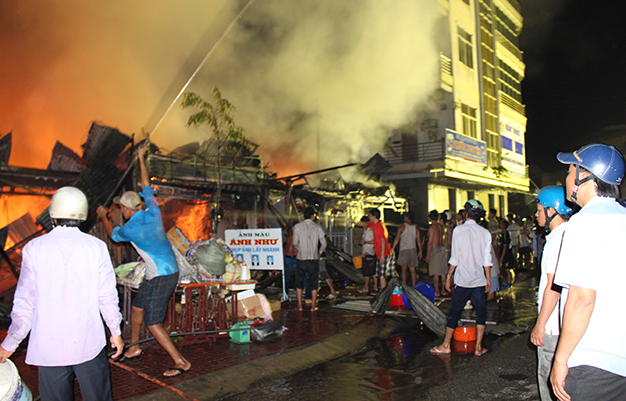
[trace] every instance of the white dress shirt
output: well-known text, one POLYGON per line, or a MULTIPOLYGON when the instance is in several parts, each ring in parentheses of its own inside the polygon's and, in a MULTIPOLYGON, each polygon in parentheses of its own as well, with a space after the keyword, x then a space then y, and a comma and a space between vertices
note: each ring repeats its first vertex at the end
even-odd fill
POLYGON ((106 344, 105 332, 102 319, 105 321, 112 335, 120 335, 121 314, 119 309, 115 275, 106 243, 73 227, 56 227, 50 233, 32 240, 24 247, 20 276, 16 289, 11 317, 12 321, 1 347, 13 352, 30 331, 25 363, 38 366, 68 366, 90 361, 98 355, 106 344))
POLYGON ((454 275, 454 283, 459 286, 469 288, 474 288, 484 286, 487 284, 484 267, 492 266, 491 247, 491 235, 488 230, 480 226, 473 219, 467 219, 465 223, 461 226, 457 226, 453 232, 452 239, 451 255, 449 264, 456 267, 454 275))

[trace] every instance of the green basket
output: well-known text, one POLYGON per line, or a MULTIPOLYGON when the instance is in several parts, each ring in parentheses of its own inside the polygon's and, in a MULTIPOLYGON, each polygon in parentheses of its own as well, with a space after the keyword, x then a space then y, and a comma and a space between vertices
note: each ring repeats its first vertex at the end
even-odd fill
POLYGON ((233 325, 231 329, 235 329, 236 331, 229 331, 230 341, 239 344, 251 343, 250 336, 250 325, 242 323, 238 323, 233 325))

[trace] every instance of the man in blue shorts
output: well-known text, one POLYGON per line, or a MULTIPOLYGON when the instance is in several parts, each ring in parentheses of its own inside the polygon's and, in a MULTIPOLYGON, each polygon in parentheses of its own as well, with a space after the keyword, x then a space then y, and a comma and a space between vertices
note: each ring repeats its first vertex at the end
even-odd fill
POLYGON ((429 350, 433 354, 449 354, 451 350, 451 341, 459 319, 468 300, 471 300, 476 316, 476 338, 475 355, 480 357, 486 353, 488 349, 481 347, 486 325, 486 293, 489 293, 491 282, 491 268, 492 264, 491 251, 491 235, 488 230, 479 225, 480 220, 485 217, 485 212, 480 201, 472 199, 465 203, 465 216, 466 220, 463 225, 457 226, 453 232, 451 257, 449 261, 450 265, 446 282, 446 289, 452 292, 452 299, 447 319, 447 324, 444 342, 440 345, 429 350), (456 287, 452 290, 452 280, 453 274, 456 287))
MULTIPOLYGON (((145 279, 141 284, 137 294, 133 301, 131 315, 131 342, 134 343, 139 340, 140 332, 144 322, 152 335, 174 361, 175 366, 162 373, 167 377, 177 376, 186 372, 191 368, 191 364, 179 353, 162 324, 164 320, 169 301, 178 283, 178 268, 175 255, 164 228, 159 207, 151 187, 144 157, 148 143, 138 147, 138 155, 141 173, 141 183, 143 188, 141 195, 129 190, 113 202, 119 203, 123 216, 129 221, 122 227, 113 227, 107 216, 107 210, 100 206, 97 211, 103 222, 107 232, 115 242, 131 242, 144 261, 146 268, 145 279), (145 200, 146 207, 142 208, 140 195, 145 200)), ((133 345, 125 353, 123 359, 131 359, 138 358, 142 352, 138 345, 133 345)))

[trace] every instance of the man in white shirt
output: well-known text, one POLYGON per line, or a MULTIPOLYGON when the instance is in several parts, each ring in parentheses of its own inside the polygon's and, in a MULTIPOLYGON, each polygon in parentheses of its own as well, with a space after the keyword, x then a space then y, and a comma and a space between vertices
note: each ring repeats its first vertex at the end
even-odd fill
POLYGON ((626 269, 624 265, 624 245, 626 241, 626 209, 616 201, 624 174, 625 166, 623 156, 614 147, 601 144, 589 144, 572 153, 560 153, 556 156, 560 162, 570 166, 566 179, 567 197, 583 208, 568 222, 554 279, 555 283, 563 288, 561 296, 561 332, 550 379, 555 393, 559 400, 623 400, 626 393, 626 320, 620 314, 624 299, 621 288, 626 279, 626 269))
POLYGON ((556 399, 550 389, 549 377, 559 336, 559 326, 557 305, 560 295, 560 287, 553 285, 554 277, 567 222, 573 210, 565 203, 565 188, 556 185, 542 188, 537 195, 537 208, 536 217, 539 226, 543 227, 550 233, 547 237, 541 262, 541 275, 538 296, 538 304, 539 312, 536 324, 531 333, 531 342, 537 346, 538 362, 538 369, 537 373, 539 392, 542 401, 547 401, 556 399))
POLYGON ((81 232, 78 227, 88 216, 87 198, 79 189, 72 187, 62 187, 53 196, 48 210, 55 227, 50 233, 31 240, 24 248, 20 275, 15 293, 11 315, 11 324, 0 349, 0 362, 4 363, 13 353, 23 339, 30 333, 25 363, 38 366, 39 392, 43 400, 61 401, 74 399, 74 378, 78 377, 83 400, 112 400, 109 363, 106 354, 106 341, 103 319, 111 334, 110 343, 117 350, 113 358, 117 358, 124 349, 120 327, 122 317, 119 309, 115 275, 106 244, 93 236, 81 232))
POLYGON ((310 311, 315 311, 316 305, 317 292, 319 272, 319 260, 327 245, 322 228, 311 219, 315 216, 315 210, 311 207, 307 207, 304 212, 304 216, 305 220, 295 225, 293 229, 293 246, 298 250, 296 266, 296 290, 298 310, 302 311, 302 293, 307 281, 307 276, 311 283, 312 306, 310 311))
POLYGON ((465 203, 465 223, 453 230, 451 257, 449 261, 450 267, 447 275, 446 286, 447 290, 452 292, 452 299, 448 315, 446 331, 444 342, 439 346, 433 348, 429 351, 434 354, 449 354, 451 350, 450 344, 459 319, 467 301, 471 299, 476 316, 476 330, 477 336, 475 352, 476 357, 484 355, 487 351, 482 345, 486 321, 486 294, 490 290, 492 258, 491 253, 491 235, 488 230, 477 224, 485 215, 481 202, 472 199, 465 203), (452 278, 453 274, 456 287, 452 290, 452 278))

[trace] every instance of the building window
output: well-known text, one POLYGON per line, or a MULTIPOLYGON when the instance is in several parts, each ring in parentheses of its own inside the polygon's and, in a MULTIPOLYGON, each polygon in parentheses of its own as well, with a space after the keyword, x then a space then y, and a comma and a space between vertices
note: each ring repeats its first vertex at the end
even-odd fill
POLYGON ((463 121, 463 132, 464 134, 473 138, 477 138, 477 127, 476 108, 473 108, 463 103, 461 105, 461 110, 463 121))
POLYGON ((499 89, 521 104, 522 100, 521 95, 521 84, 522 76, 519 74, 511 67, 503 61, 499 59, 498 61, 499 81, 499 89))
POLYGON ((505 13, 496 6, 496 29, 514 45, 519 49, 519 43, 518 34, 520 29, 511 19, 507 17, 505 13))
POLYGON ((449 205, 449 209, 450 211, 451 209, 452 213, 456 213, 457 209, 456 196, 456 189, 454 188, 448 188, 449 205))
POLYGON ((470 0, 461 0, 468 5, 470 5, 470 0))
POLYGON ((473 69, 473 55, 472 36, 461 28, 459 26, 458 29, 459 56, 460 61, 468 67, 473 69))
POLYGON ((501 159, 497 152, 492 150, 488 149, 487 154, 487 166, 490 167, 500 167, 501 162, 500 164, 501 159))
POLYGON ((502 149, 507 149, 505 150, 513 151, 513 145, 514 141, 511 139, 503 136, 501 137, 502 143, 502 149))

